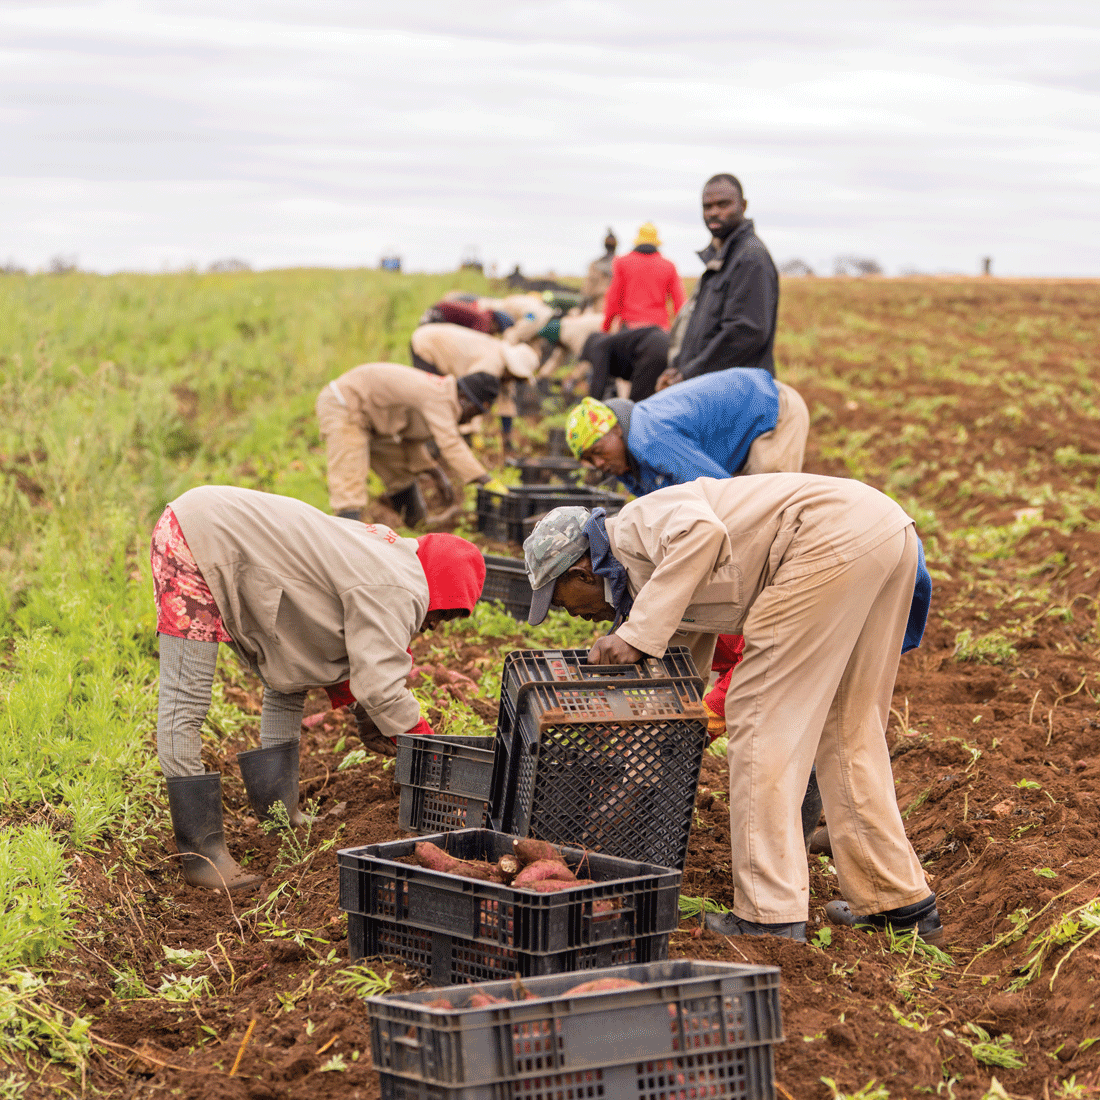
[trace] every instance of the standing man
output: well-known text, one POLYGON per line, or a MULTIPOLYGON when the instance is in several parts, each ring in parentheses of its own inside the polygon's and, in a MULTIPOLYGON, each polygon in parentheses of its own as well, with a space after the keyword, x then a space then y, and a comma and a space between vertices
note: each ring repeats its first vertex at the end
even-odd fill
POLYGON ((609 226, 604 242, 605 253, 590 264, 582 291, 584 308, 603 312, 606 292, 611 283, 617 243, 613 230, 609 226))
POLYGON ((683 288, 675 266, 657 252, 661 243, 655 225, 646 222, 639 229, 633 251, 614 261, 612 279, 605 298, 603 331, 609 332, 614 318, 620 317, 625 329, 656 326, 667 332, 673 318, 684 302, 683 288))
POLYGON ((672 335, 669 366, 658 381, 657 389, 707 373, 735 367, 762 368, 775 375, 773 352, 779 296, 778 273, 770 255, 755 233, 752 220, 744 217, 747 204, 740 182, 730 174, 718 174, 706 182, 702 194, 703 219, 713 238, 710 245, 698 254, 706 267, 672 335))
POLYGON ((831 902, 825 912, 836 923, 916 932, 929 943, 942 941, 944 930, 917 856, 906 836, 895 795, 886 731, 899 656, 921 642, 932 588, 912 520, 886 495, 855 481, 801 473, 727 479, 703 478, 635 499, 613 518, 581 508, 557 508, 540 521, 524 544, 525 562, 533 592, 529 622, 539 623, 552 604, 592 620, 614 620, 614 633, 597 640, 588 657, 590 664, 624 664, 664 654, 669 644, 689 644, 700 672, 709 668, 716 635, 742 633, 745 657, 733 675, 726 702, 734 904, 730 913, 707 915, 706 926, 727 936, 772 934, 805 942, 810 882, 799 810, 815 762, 844 902, 831 902))
POLYGON ((426 519, 426 507, 415 478, 422 472, 432 475, 446 498, 451 483, 425 447, 432 440, 443 458, 462 481, 498 485, 472 453, 457 426, 489 411, 499 391, 499 379, 487 373, 474 373, 457 380, 398 364, 373 363, 356 366, 323 388, 315 404, 321 435, 326 445, 328 485, 332 510, 343 518, 358 519, 367 502, 368 471, 373 468, 385 486, 392 507, 411 528, 426 519))

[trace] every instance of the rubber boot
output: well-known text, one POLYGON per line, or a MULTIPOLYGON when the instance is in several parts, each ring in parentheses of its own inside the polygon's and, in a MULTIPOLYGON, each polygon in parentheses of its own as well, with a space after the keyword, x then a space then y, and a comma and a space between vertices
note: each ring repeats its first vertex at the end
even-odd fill
POLYGON ((406 526, 414 527, 423 522, 426 517, 426 505, 418 485, 414 483, 404 489, 389 493, 390 505, 402 518, 406 526))
POLYGON ((271 819, 271 808, 278 800, 284 804, 291 826, 298 826, 313 820, 299 811, 299 742, 293 741, 267 748, 238 752, 237 759, 241 774, 252 808, 261 821, 271 819))
POLYGON ((811 843, 817 829, 823 807, 821 796, 816 776, 816 767, 812 771, 801 808, 801 820, 806 848, 809 855, 811 843))
POLYGON ((262 876, 246 873, 228 852, 224 839, 221 782, 220 773, 207 774, 166 779, 170 812, 177 846, 182 857, 184 879, 189 885, 206 889, 237 892, 254 888, 262 882, 262 876))

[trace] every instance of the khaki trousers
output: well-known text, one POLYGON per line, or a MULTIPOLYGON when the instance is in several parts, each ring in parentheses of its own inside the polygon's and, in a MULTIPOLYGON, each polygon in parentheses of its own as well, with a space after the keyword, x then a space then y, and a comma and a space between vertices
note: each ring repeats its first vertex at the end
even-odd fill
POLYGON ((803 399, 797 391, 781 382, 777 382, 779 394, 779 404, 776 428, 759 436, 752 443, 745 461, 737 475, 782 472, 801 472, 804 458, 809 426, 809 412, 803 399))
POLYGON ((808 916, 808 870, 799 810, 815 762, 841 891, 856 914, 876 913, 921 901, 929 892, 919 861, 907 838, 897 805, 885 730, 917 569, 917 537, 911 524, 858 559, 806 575, 793 576, 781 565, 746 617, 744 659, 734 672, 725 705, 729 740, 731 844, 736 916, 761 923, 803 922, 808 916))
POLYGON ((320 432, 326 448, 328 487, 332 512, 364 508, 368 500, 367 484, 370 469, 374 470, 389 492, 396 492, 408 487, 415 481, 417 474, 434 468, 435 463, 422 442, 386 439, 369 435, 339 400, 330 385, 321 391, 315 406, 320 432))

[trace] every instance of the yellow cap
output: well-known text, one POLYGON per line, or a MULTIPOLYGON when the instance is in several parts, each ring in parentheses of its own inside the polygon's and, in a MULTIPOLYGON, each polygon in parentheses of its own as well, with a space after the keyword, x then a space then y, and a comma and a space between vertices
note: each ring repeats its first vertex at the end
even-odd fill
POLYGON ((646 244, 659 247, 661 244, 656 227, 653 223, 647 222, 640 227, 636 238, 634 242, 635 246, 646 244))

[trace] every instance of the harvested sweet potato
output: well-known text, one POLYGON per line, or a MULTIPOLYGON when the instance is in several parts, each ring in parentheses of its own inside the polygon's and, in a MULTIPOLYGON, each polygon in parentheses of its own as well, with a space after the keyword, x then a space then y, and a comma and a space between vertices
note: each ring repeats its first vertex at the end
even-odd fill
POLYGON ((447 873, 482 881, 491 881, 496 867, 483 861, 470 861, 462 860, 450 855, 430 842, 417 842, 414 847, 414 858, 419 865, 438 872, 447 873))
POLYGON ((467 1007, 476 1008, 487 1007, 496 1004, 510 1003, 505 999, 481 992, 473 994, 467 1003, 467 1007))
POLYGON ((444 998, 438 998, 425 1003, 424 1007, 428 1008, 449 1010, 453 1010, 455 1006, 448 1000, 444 998))
POLYGON ((577 886, 592 885, 591 880, 568 881, 559 879, 548 879, 525 883, 513 882, 513 887, 534 892, 545 893, 557 892, 577 886))
POLYGON ((515 838, 513 842, 514 854, 524 866, 540 860, 549 860, 562 862, 562 855, 560 850, 548 842, 531 838, 515 838))
POLYGON ((496 865, 505 882, 510 882, 520 870, 520 864, 517 858, 512 855, 504 855, 499 858, 496 865))
POLYGON ((576 877, 562 861, 558 860, 541 859, 528 864, 516 875, 513 884, 519 886, 534 882, 549 880, 556 880, 572 882, 576 882, 576 877))
POLYGON ((565 992, 565 996, 594 992, 640 987, 642 983, 633 980, 622 978, 603 978, 586 982, 571 988, 565 992))

